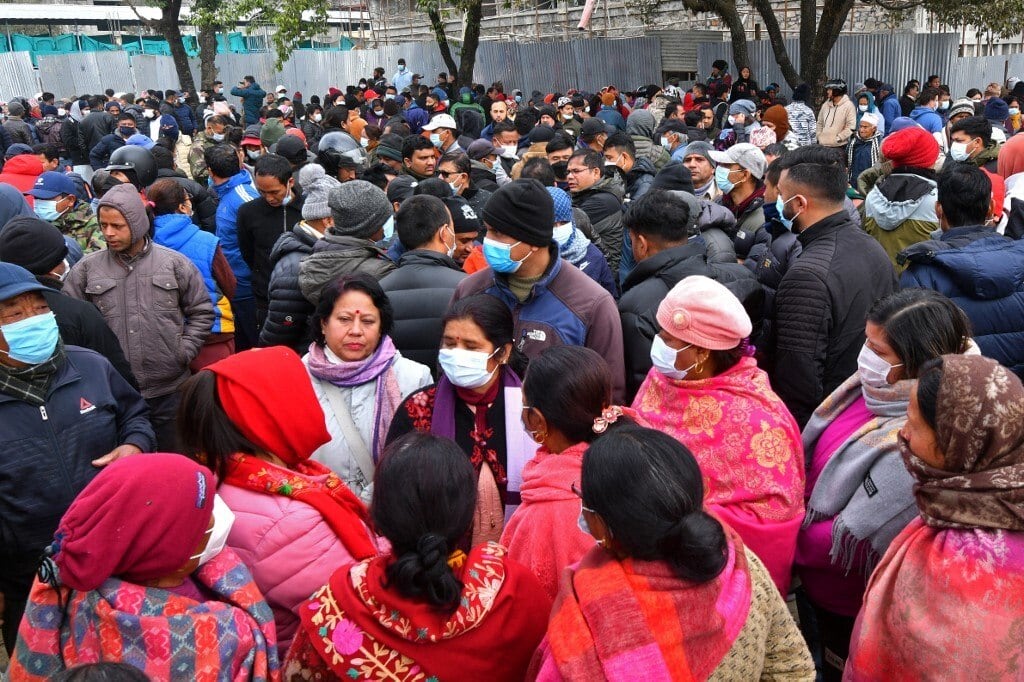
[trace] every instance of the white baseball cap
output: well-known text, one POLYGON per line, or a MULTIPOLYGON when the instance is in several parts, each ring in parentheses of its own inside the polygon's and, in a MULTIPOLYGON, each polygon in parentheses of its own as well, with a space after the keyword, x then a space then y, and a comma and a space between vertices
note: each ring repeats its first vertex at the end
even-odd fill
POLYGON ((440 114, 431 119, 429 123, 423 126, 423 130, 432 131, 441 128, 456 130, 458 126, 452 116, 448 114, 440 114))

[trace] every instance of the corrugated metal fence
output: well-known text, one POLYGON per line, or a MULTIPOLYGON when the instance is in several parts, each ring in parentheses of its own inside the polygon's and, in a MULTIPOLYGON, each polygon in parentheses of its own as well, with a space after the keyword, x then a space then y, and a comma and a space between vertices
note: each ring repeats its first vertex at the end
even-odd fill
MULTIPOLYGON (((894 35, 860 35, 839 37, 829 59, 827 73, 829 77, 843 78, 851 87, 871 76, 894 85, 900 94, 905 83, 912 78, 923 80, 934 73, 940 75, 956 97, 964 95, 969 88, 976 87, 983 89, 987 83, 994 81, 1002 82, 1008 76, 1024 76, 1024 54, 983 57, 958 57, 959 41, 957 34, 898 34, 894 35)), ((762 87, 772 82, 780 84, 788 97, 789 89, 775 60, 769 41, 750 41, 747 45, 754 77, 762 87)), ((698 68, 700 74, 709 74, 713 60, 724 59, 732 64, 731 44, 726 42, 700 43, 698 50, 698 68)), ((800 48, 798 39, 786 39, 785 44, 791 60, 797 66, 800 62, 800 48)), ((737 70, 731 67, 734 78, 737 70)))
POLYGON ((32 95, 39 90, 38 81, 28 52, 9 52, 0 54, 0 99, 7 101, 16 96, 23 95, 32 95))
MULTIPOLYGON (((519 88, 525 92, 563 90, 573 87, 595 90, 610 83, 629 88, 661 80, 661 47, 657 38, 632 38, 621 40, 594 39, 541 43, 485 42, 478 49, 474 80, 485 84, 500 80, 509 88, 519 88)), ((274 56, 268 53, 217 54, 218 78, 230 86, 250 74, 268 91, 280 83, 307 96, 326 92, 330 86, 343 87, 371 74, 376 65, 392 69, 401 56, 412 70, 424 75, 423 83, 434 83, 437 73, 447 70, 434 42, 382 46, 376 49, 339 52, 296 51, 278 72, 274 67, 274 56)), ((179 86, 172 58, 164 56, 138 55, 130 59, 125 52, 107 52, 39 57, 39 78, 43 88, 63 97, 76 94, 101 92, 106 88, 136 92, 150 88, 167 89, 179 86)), ((5 87, 4 73, 25 73, 33 84, 23 87, 16 80, 10 94, 30 94, 37 90, 29 63, 26 71, 0 60, 0 87, 5 87)), ((192 71, 198 87, 199 63, 192 59, 192 71)), ((5 59, 27 53, 0 54, 5 59)))

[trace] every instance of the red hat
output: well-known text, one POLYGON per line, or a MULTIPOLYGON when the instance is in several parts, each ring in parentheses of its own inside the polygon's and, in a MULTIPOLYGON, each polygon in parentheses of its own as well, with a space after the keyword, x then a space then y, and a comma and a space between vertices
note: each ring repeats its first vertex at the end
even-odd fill
POLYGON ((328 89, 328 94, 330 98, 335 98, 339 95, 344 94, 340 90, 333 86, 328 89))
POLYGON ((543 100, 545 104, 550 104, 553 102, 554 98, 554 94, 552 93, 547 93, 549 94, 545 95, 544 100, 543 100))
POLYGON ((307 141, 305 134, 298 128, 293 127, 286 129, 285 136, 290 135, 298 138, 302 140, 305 145, 307 141))
POLYGON ((1003 177, 999 175, 982 168, 991 181, 992 191, 991 193, 995 209, 994 218, 1001 219, 1003 212, 1006 190, 1005 181, 1003 177))
POLYGON ((56 535, 57 550, 54 557, 61 583, 79 591, 93 591, 110 577, 120 577, 130 582, 141 583, 170 575, 188 563, 209 527, 216 487, 213 475, 207 468, 179 454, 137 454, 120 459, 103 468, 73 501, 61 520, 56 535))
POLYGON ((266 452, 275 455, 289 465, 308 460, 314 451, 330 440, 323 413, 304 364, 293 350, 283 345, 241 352, 206 367, 203 371, 210 371, 217 375, 217 392, 222 407, 237 430, 251 442, 266 452))
POLYGON ((939 145, 935 138, 928 132, 920 127, 912 126, 891 134, 884 140, 881 146, 881 151, 887 160, 891 161, 894 167, 931 168, 935 163, 939 154, 939 145))
POLYGON ((375 91, 371 89, 366 89, 364 96, 365 101, 371 101, 380 97, 380 95, 375 91))

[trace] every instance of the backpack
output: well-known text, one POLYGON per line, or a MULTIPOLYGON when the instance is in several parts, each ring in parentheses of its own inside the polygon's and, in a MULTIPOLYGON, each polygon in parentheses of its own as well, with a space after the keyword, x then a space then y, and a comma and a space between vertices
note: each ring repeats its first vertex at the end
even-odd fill
POLYGON ((41 143, 56 145, 62 153, 64 150, 64 144, 61 135, 63 122, 52 116, 46 116, 35 126, 41 143))

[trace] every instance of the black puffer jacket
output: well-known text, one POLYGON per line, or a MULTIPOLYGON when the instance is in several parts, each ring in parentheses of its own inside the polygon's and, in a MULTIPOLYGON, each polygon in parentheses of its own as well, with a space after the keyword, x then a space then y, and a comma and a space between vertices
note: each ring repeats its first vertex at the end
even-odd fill
POLYGON ((760 288, 752 273, 737 262, 729 239, 720 230, 712 229, 701 239, 693 239, 689 243, 664 250, 638 263, 623 283, 623 293, 618 304, 623 329, 627 398, 630 402, 651 368, 650 349, 654 337, 660 328, 655 318, 658 306, 672 288, 687 276, 702 275, 719 281, 742 301, 752 306, 751 299, 761 300, 760 288), (716 240, 710 239, 714 234, 721 237, 716 240), (714 241, 714 247, 709 247, 706 243, 714 241), (709 258, 708 251, 716 254, 709 258))
POLYGON ((212 233, 216 233, 216 212, 219 202, 219 197, 204 186, 171 169, 157 169, 157 179, 170 178, 183 187, 192 199, 193 211, 193 222, 203 230, 212 233))
POLYGON ((602 250, 616 278, 621 257, 624 230, 622 201, 625 193, 625 185, 619 173, 604 177, 588 189, 572 194, 572 204, 587 214, 595 232, 599 237, 602 250))
POLYGON ((311 340, 307 321, 314 311, 314 307, 301 293, 298 279, 301 259, 311 253, 320 236, 303 222, 299 222, 291 230, 280 237, 271 251, 270 260, 272 271, 269 282, 269 306, 266 320, 260 333, 259 342, 260 346, 284 345, 292 348, 301 355, 306 353, 311 340))
POLYGON ((784 401, 802 429, 815 409, 841 382, 857 371, 857 359, 865 339, 864 329, 867 312, 875 302, 898 288, 895 272, 887 255, 878 242, 853 223, 846 211, 842 210, 822 220, 797 235, 802 251, 781 280, 775 297, 775 317, 774 370, 771 376, 772 387, 784 401))
POLYGON ((394 326, 391 337, 395 345, 404 357, 425 365, 436 375, 438 352, 442 330, 442 320, 456 287, 466 276, 454 261, 444 254, 426 250, 417 249, 404 253, 399 260, 397 269, 381 279, 379 283, 391 302, 394 312, 394 326))

